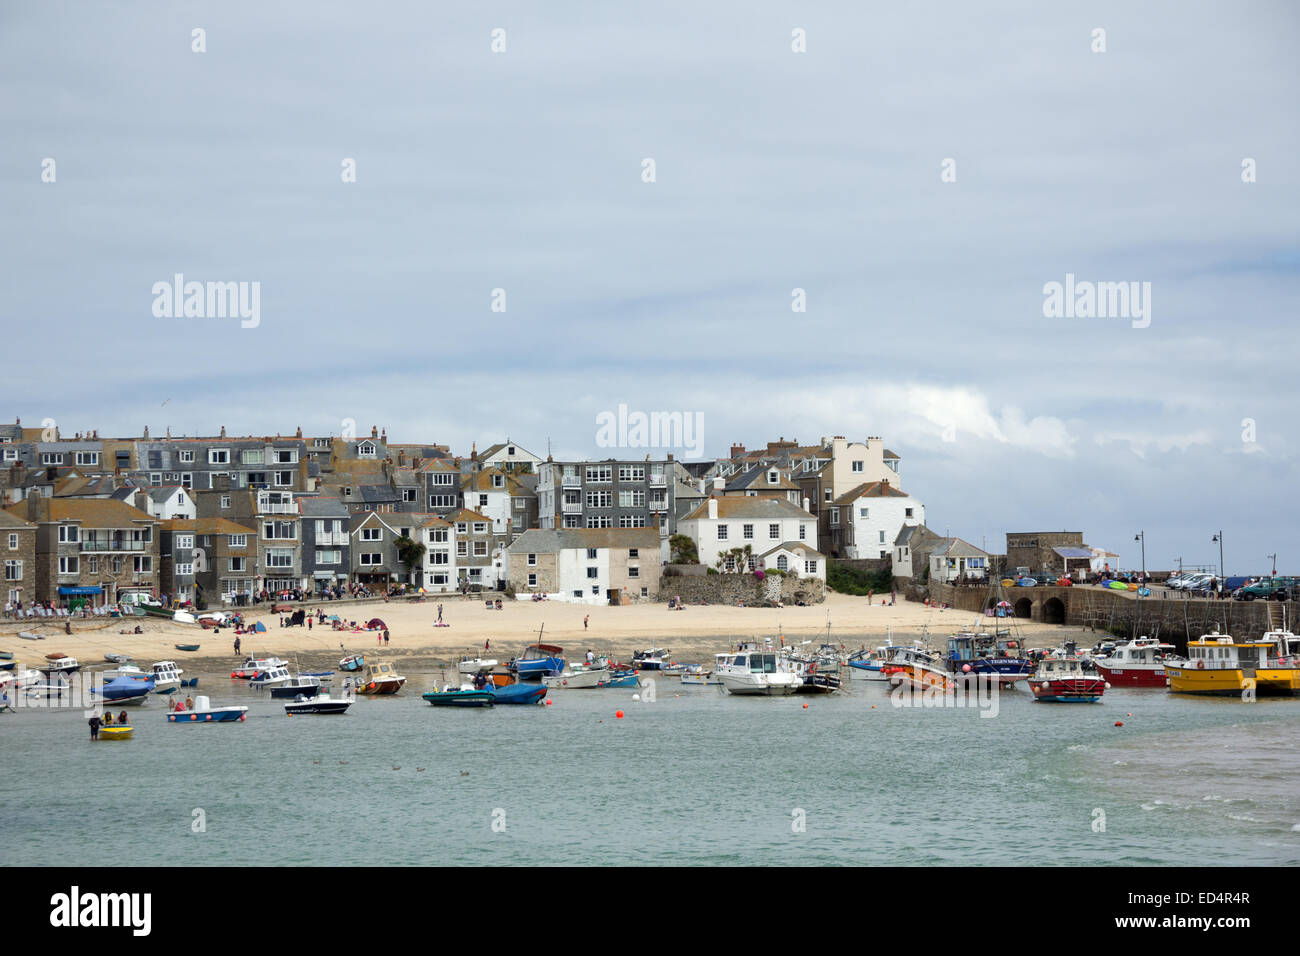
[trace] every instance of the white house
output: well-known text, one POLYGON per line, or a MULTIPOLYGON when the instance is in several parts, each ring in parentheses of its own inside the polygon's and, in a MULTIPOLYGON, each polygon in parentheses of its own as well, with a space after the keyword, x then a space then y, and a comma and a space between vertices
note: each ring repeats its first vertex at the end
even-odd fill
MULTIPOLYGON (((197 506, 194 499, 183 486, 179 485, 150 487, 142 490, 147 496, 147 512, 154 517, 164 520, 179 519, 197 519, 197 506)), ((137 494, 137 501, 141 498, 137 494)))
POLYGON ((457 591, 458 583, 455 538, 455 526, 438 515, 428 515, 419 529, 420 540, 426 547, 420 584, 426 591, 434 593, 448 593, 457 591))
POLYGON ((963 577, 967 580, 987 578, 989 563, 989 554, 981 549, 957 537, 942 539, 931 552, 930 561, 930 580, 946 583, 952 583, 963 577))
MULTIPOLYGON (((752 567, 758 568, 769 553, 778 561, 781 552, 773 549, 784 548, 787 560, 799 553, 799 546, 817 553, 817 519, 807 511, 781 498, 736 495, 720 497, 713 496, 678 521, 678 532, 690 537, 696 544, 700 562, 708 567, 717 567, 720 555, 737 548, 752 547, 752 567)), ((798 569, 801 575, 826 578, 826 562, 819 552, 816 558, 809 557, 810 564, 798 569)))
POLYGON ((505 471, 536 471, 542 459, 507 438, 506 441, 493 445, 477 456, 476 460, 482 468, 498 467, 505 471))
POLYGON ((925 510, 922 504, 885 479, 858 485, 835 500, 828 511, 831 538, 847 558, 888 558, 901 529, 905 526, 925 524, 925 510))

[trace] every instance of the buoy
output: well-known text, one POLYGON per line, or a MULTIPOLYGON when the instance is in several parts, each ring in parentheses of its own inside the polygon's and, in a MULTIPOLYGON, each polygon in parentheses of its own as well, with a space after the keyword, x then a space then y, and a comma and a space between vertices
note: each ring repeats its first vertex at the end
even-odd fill
POLYGON ((805 701, 805 703, 803 703, 803 709, 808 709, 808 705, 805 701))
POLYGON ((1116 727, 1121 727, 1123 726, 1123 722, 1121 721, 1116 721, 1115 724, 1116 727))
POLYGON ((624 713, 622 710, 618 710, 615 715, 617 719, 621 719, 624 717, 624 713))
POLYGON ((553 702, 552 700, 548 699, 544 702, 546 706, 551 706, 553 702))
POLYGON ((633 694, 632 696, 632 700, 637 701, 641 700, 639 694, 633 694))
POLYGON ((971 666, 968 664, 964 664, 962 669, 964 673, 969 673, 971 670, 971 666))
POLYGON ((1131 715, 1133 714, 1129 713, 1125 715, 1130 718, 1133 716, 1131 715))
POLYGON ((872 708, 870 709, 876 709, 876 705, 872 705, 872 708))

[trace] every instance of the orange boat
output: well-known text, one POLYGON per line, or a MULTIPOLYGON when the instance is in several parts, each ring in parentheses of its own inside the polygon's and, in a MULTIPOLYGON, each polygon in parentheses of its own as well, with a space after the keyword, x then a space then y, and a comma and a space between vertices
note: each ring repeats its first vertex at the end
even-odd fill
POLYGON ((356 688, 357 694, 374 695, 387 695, 396 694, 404 685, 406 678, 395 672, 391 664, 378 660, 373 660, 367 664, 365 673, 358 681, 356 688))

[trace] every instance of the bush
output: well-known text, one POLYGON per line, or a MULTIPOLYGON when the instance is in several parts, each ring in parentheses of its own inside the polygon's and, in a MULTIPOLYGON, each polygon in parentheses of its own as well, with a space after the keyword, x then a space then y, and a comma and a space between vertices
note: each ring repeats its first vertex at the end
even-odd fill
POLYGON ((864 596, 871 592, 879 594, 889 592, 892 585, 892 569, 888 566, 876 571, 870 571, 832 560, 828 561, 827 576, 827 585, 835 591, 846 594, 864 596))
POLYGON ((711 567, 706 569, 706 575, 718 575, 719 571, 716 569, 711 567))

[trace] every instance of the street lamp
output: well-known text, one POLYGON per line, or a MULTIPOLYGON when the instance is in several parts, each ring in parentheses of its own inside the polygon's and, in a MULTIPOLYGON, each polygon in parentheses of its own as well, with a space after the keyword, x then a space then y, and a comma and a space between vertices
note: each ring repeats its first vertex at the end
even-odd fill
POLYGON ((1136 535, 1134 541, 1141 541, 1142 567, 1143 580, 1146 576, 1145 569, 1145 534, 1142 530, 1138 535, 1136 535))
POLYGON ((1222 580, 1224 576, 1223 543, 1223 533, 1221 530, 1213 536, 1212 543, 1216 541, 1219 545, 1220 553, 1220 579, 1222 580))

